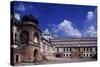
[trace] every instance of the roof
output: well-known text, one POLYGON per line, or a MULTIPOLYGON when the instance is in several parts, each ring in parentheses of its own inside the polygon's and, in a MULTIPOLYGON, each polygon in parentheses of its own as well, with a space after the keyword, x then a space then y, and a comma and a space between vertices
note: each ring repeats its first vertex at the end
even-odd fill
POLYGON ((64 45, 55 45, 55 47, 60 47, 58 48, 63 47, 96 47, 97 45, 96 44, 92 45, 90 44, 86 45, 82 44, 84 45, 80 44, 82 45, 78 44, 72 44, 74 45, 70 44, 68 45, 64 44, 66 45, 62 44, 64 45))
POLYGON ((96 40, 97 42, 97 37, 85 37, 83 38, 55 38, 51 40, 52 42, 63 41, 61 42, 66 41, 85 41, 96 40))

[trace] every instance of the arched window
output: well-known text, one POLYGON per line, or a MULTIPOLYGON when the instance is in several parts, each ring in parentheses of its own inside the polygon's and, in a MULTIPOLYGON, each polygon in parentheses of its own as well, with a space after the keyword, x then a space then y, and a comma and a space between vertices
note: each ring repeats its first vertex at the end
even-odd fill
POLYGON ((18 55, 16 55, 16 61, 17 63, 20 62, 20 56, 18 55))
POLYGON ((34 35, 34 41, 35 43, 39 43, 39 36, 36 32, 34 35))
POLYGON ((23 45, 27 45, 28 43, 28 38, 29 36, 27 31, 22 31, 20 35, 20 43, 23 45))

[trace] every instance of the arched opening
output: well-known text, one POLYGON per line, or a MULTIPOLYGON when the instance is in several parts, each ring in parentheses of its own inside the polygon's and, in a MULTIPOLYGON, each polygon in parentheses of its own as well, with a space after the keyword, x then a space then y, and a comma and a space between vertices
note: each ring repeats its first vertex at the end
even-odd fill
POLYGON ((34 33, 34 41, 35 43, 39 43, 39 37, 38 33, 34 33))
POLYGON ((61 57, 61 55, 60 54, 56 54, 56 57, 61 57))
POLYGON ((20 62, 20 56, 18 55, 16 55, 16 63, 20 62))
POLYGON ((34 51, 34 62, 36 62, 38 57, 38 50, 36 48, 34 51))
POLYGON ((20 41, 21 45, 25 46, 26 44, 27 46, 28 42, 29 36, 27 31, 22 31, 20 35, 20 41))

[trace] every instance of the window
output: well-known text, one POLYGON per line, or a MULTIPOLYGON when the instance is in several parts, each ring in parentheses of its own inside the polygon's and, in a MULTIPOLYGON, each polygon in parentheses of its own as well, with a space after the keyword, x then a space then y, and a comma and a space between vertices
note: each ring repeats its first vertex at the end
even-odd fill
POLYGON ((36 43, 38 43, 38 40, 36 36, 34 39, 35 44, 36 43))
POLYGON ((87 48, 87 51, 89 51, 89 48, 87 48))
POLYGON ((68 54, 65 55, 68 56, 68 54))
POLYGON ((92 51, 92 48, 90 48, 90 51, 92 51))
POLYGON ((69 54, 70 56, 71 58, 71 54, 69 54))
POLYGON ((59 48, 57 48, 57 52, 59 52, 59 48))
POLYGON ((28 44, 28 36, 29 38, 28 33, 27 31, 22 31, 20 35, 20 43, 25 45, 28 44))
POLYGON ((65 53, 65 49, 64 47, 64 51, 65 53))
POLYGON ((86 55, 84 54, 83 54, 84 56, 86 55))
POLYGON ((89 55, 92 56, 92 54, 89 55))
POLYGON ((80 57, 80 54, 78 54, 78 57, 80 57))
POLYGON ((16 62, 17 62, 21 61, 18 59, 20 59, 19 55, 16 55, 16 62))
POLYGON ((85 51, 85 48, 83 48, 83 51, 85 51))
POLYGON ((87 56, 88 58, 88 53, 87 56))
POLYGON ((87 48, 85 48, 85 51, 87 51, 87 48))
POLYGON ((66 51, 68 51, 68 48, 66 48, 66 51))
POLYGON ((56 54, 56 57, 61 57, 61 55, 60 54, 56 54))
POLYGON ((65 54, 62 55, 65 56, 65 54))
POLYGON ((73 48, 70 48, 70 52, 72 49, 73 48))
POLYGON ((39 42, 39 36, 36 32, 34 35, 34 42, 37 43, 39 42))

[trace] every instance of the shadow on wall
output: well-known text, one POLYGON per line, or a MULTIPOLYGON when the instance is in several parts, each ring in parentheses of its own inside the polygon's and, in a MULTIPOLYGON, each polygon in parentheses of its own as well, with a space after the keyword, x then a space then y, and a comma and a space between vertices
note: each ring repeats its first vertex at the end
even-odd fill
POLYGON ((92 58, 92 59, 96 59, 97 61, 97 52, 92 58))

